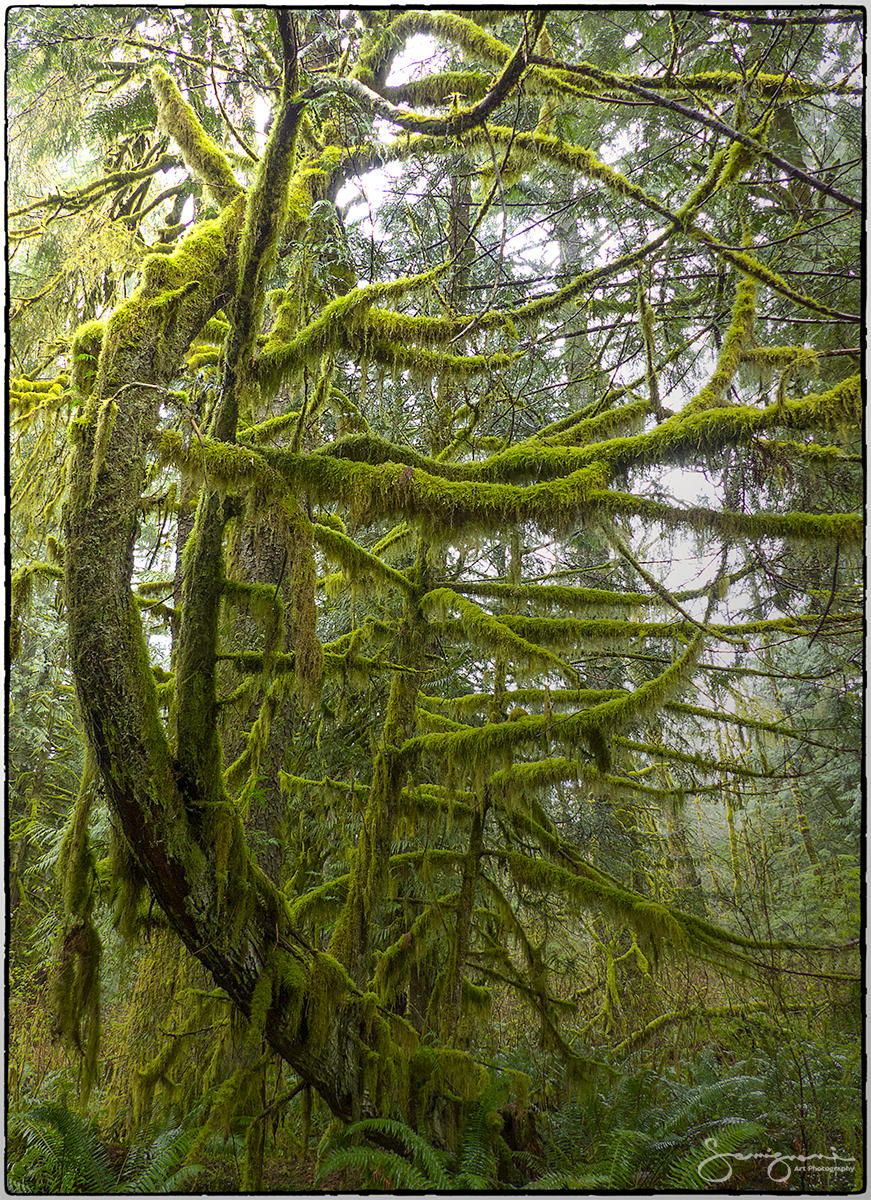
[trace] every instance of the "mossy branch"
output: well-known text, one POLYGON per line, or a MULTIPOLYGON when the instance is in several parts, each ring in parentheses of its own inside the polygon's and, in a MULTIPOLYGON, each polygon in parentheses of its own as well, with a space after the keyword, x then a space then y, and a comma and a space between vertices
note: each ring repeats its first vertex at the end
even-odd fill
POLYGON ((407 593, 413 592, 413 585, 407 575, 391 567, 380 559, 377 555, 366 550, 344 534, 319 523, 315 522, 312 527, 314 539, 325 553, 354 576, 359 572, 367 573, 379 580, 388 583, 407 593))
POLYGON ((528 29, 524 31, 520 43, 489 91, 479 103, 468 109, 458 109, 447 116, 430 116, 401 109, 368 87, 357 78, 335 78, 315 84, 308 93, 313 96, 334 92, 356 100, 376 115, 405 130, 437 136, 458 136, 485 122, 488 116, 499 107, 518 83, 527 65, 528 59, 545 19, 546 11, 537 9, 530 16, 528 29))
POLYGON ((193 110, 183 99, 176 85, 162 66, 156 65, 151 68, 150 75, 157 103, 160 124, 177 143, 187 165, 209 190, 219 207, 224 208, 242 194, 242 187, 236 180, 225 153, 206 133, 193 110))
POLYGON ((476 604, 466 599, 448 587, 441 587, 424 595, 420 602, 425 612, 438 615, 451 608, 460 613, 460 626, 467 638, 481 640, 502 650, 514 660, 520 658, 530 662, 537 662, 547 667, 555 667, 566 676, 572 678, 576 676, 576 670, 562 658, 543 647, 516 633, 501 619, 486 612, 476 604))

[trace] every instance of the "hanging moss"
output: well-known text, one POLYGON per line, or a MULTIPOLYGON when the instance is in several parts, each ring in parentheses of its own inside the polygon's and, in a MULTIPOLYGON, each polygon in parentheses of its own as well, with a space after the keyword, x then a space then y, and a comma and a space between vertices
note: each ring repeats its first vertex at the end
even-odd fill
POLYGON ((11 601, 10 608, 8 645, 10 661, 17 659, 21 646, 21 629, 23 620, 29 608, 31 600, 34 572, 32 568, 22 567, 14 574, 10 582, 11 601))
POLYGON ((242 187, 236 180, 225 154, 204 130, 193 110, 183 99, 177 87, 163 67, 156 63, 149 72, 158 107, 158 118, 161 128, 176 141, 188 166, 209 190, 219 207, 224 208, 242 193, 242 187))
POLYGON ((470 1103, 480 1098, 489 1080, 488 1072, 467 1053, 458 1049, 436 1048, 436 1058, 438 1067, 449 1087, 463 1100, 470 1103))
POLYGON ((142 928, 142 900, 147 894, 147 882, 140 866, 123 836, 113 825, 110 843, 109 874, 113 924, 125 941, 132 942, 139 936, 142 928))
POLYGON ((71 363, 71 379, 73 387, 84 398, 90 396, 96 376, 97 363, 105 334, 106 324, 104 320, 94 320, 79 326, 72 337, 70 345, 71 363))
POLYGON ((682 947, 687 943, 688 930, 682 916, 657 903, 615 886, 608 887, 599 882, 577 876, 564 868, 509 851, 504 856, 513 876, 521 886, 539 892, 551 894, 565 893, 595 909, 604 910, 619 923, 627 923, 646 939, 667 942, 682 947))
POLYGON ((772 770, 756 770, 736 761, 724 757, 716 759, 700 754, 687 753, 661 743, 642 742, 622 737, 616 737, 615 744, 636 753, 641 753, 649 756, 655 761, 662 759, 683 764, 709 777, 721 773, 725 775, 735 775, 746 778, 771 778, 772 770))
POLYGON ((328 954, 318 951, 313 957, 304 1010, 308 1045, 315 1051, 319 1050, 326 1044, 335 1010, 341 1004, 351 985, 350 979, 341 965, 328 954))
POLYGON ((267 483, 270 474, 261 460, 281 474, 288 484, 304 488, 321 501, 344 501, 358 520, 379 514, 406 513, 422 519, 436 531, 441 528, 487 528, 528 519, 549 527, 567 525, 575 521, 584 502, 604 480, 604 470, 598 462, 572 472, 568 477, 519 489, 505 484, 451 483, 398 464, 386 464, 379 469, 360 462, 353 464, 312 455, 305 456, 263 447, 258 456, 246 448, 210 442, 185 449, 179 433, 167 430, 160 441, 163 458, 194 472, 201 471, 204 463, 210 477, 237 486, 249 481, 267 483))
POLYGON ((268 1013, 272 1003, 273 993, 273 970, 271 962, 268 958, 259 973, 251 995, 249 1014, 250 1029, 249 1034, 249 1040, 256 1045, 264 1033, 268 1013))
MULTIPOLYGON (((481 129, 471 131, 465 135, 467 145, 487 146, 487 135, 500 147, 510 148, 510 164, 512 168, 527 171, 536 169, 543 162, 558 166, 573 175, 580 175, 604 184, 607 189, 654 211, 661 216, 671 220, 672 215, 669 209, 618 172, 608 166, 589 150, 582 146, 569 144, 556 137, 538 130, 528 133, 488 125, 486 133, 481 129)), ((487 168, 483 172, 486 179, 487 168)))
POLYGON ((355 576, 361 571, 382 581, 388 582, 408 594, 414 587, 407 575, 392 568, 381 560, 376 554, 366 551, 337 528, 330 528, 316 521, 312 528, 314 538, 327 555, 346 569, 349 574, 355 576))
MULTIPOLYGON (((281 317, 288 302, 278 308, 274 326, 258 359, 259 381, 268 393, 274 393, 282 379, 298 372, 305 363, 320 360, 325 354, 345 347, 345 330, 360 328, 375 320, 371 306, 380 300, 393 299, 431 286, 447 270, 447 263, 418 275, 400 278, 387 282, 359 286, 336 298, 322 308, 318 315, 301 330, 288 339, 288 331, 296 328, 295 319, 288 326, 281 317)), ((380 310, 382 325, 377 327, 381 339, 390 340, 390 323, 400 317, 391 311, 380 310)), ((426 326, 427 318, 407 318, 422 323, 426 326)))
MULTIPOLYGON (((751 440, 761 430, 778 426, 799 429, 842 423, 857 423, 861 418, 861 392, 859 375, 849 377, 823 393, 759 409, 743 405, 705 410, 705 406, 726 387, 737 361, 704 390, 682 412, 662 422, 657 429, 630 437, 617 437, 580 447, 550 447, 532 438, 479 463, 441 463, 368 435, 344 439, 315 457, 305 482, 317 483, 316 472, 329 470, 320 466, 320 458, 338 458, 371 463, 403 463, 418 472, 453 481, 488 481, 509 482, 532 478, 546 479, 604 463, 615 469, 654 464, 689 463, 721 450, 725 446, 751 440)), ((276 466, 292 464, 285 451, 266 451, 276 466)), ((406 473, 406 490, 417 476, 406 473)))
POLYGON ((515 659, 519 657, 527 661, 557 667, 565 676, 574 677, 575 669, 558 656, 513 631, 509 622, 504 616, 498 618, 487 613, 477 605, 459 595, 450 588, 440 588, 426 594, 420 601, 423 610, 438 615, 451 607, 460 613, 462 630, 466 637, 496 646, 515 659))
POLYGON ((412 379, 425 381, 435 377, 448 377, 458 379, 469 379, 477 375, 505 370, 526 357, 527 351, 519 351, 511 354, 497 351, 481 355, 454 355, 410 347, 406 344, 378 336, 377 316, 370 314, 361 331, 348 330, 345 341, 349 351, 358 356, 365 352, 375 361, 388 365, 395 371, 407 371, 412 379))
POLYGON ((809 295, 791 287, 781 276, 746 251, 733 250, 719 242, 710 234, 694 226, 690 232, 692 239, 708 248, 745 274, 791 300, 799 306, 832 318, 854 322, 858 321, 859 317, 837 311, 826 306, 809 295))
POLYGON ((506 602, 529 603, 536 608, 557 608, 563 611, 577 609, 584 610, 592 606, 611 608, 633 608, 656 603, 656 598, 644 593, 618 592, 604 589, 541 583, 513 584, 501 581, 477 581, 470 583, 452 583, 451 588, 459 594, 494 598, 506 602))
POLYGON ((863 521, 861 515, 849 513, 784 513, 770 512, 742 513, 726 510, 714 510, 699 506, 691 506, 681 509, 626 493, 602 492, 591 494, 590 501, 593 508, 613 516, 631 515, 658 522, 668 528, 688 528, 715 533, 726 543, 743 540, 783 539, 800 543, 821 541, 844 546, 859 546, 863 537, 863 521))
POLYGON ((804 80, 792 75, 780 73, 755 73, 751 79, 737 72, 721 70, 683 74, 674 73, 658 78, 630 74, 617 77, 628 82, 641 84, 651 90, 698 92, 726 97, 739 95, 756 96, 764 100, 808 97, 817 95, 838 94, 850 89, 849 85, 822 83, 811 80, 804 80))
POLYGON ((540 745, 544 736, 569 744, 593 737, 595 745, 605 729, 609 733, 658 709, 685 681, 694 667, 701 649, 701 632, 693 639, 679 658, 657 677, 639 686, 634 692, 599 703, 590 709, 555 721, 551 716, 521 716, 516 719, 455 733, 425 734, 409 740, 402 749, 407 755, 423 753, 441 756, 443 761, 491 761, 505 751, 533 743, 540 745))
MULTIPOLYGON (((412 967, 425 959, 435 943, 444 936, 444 919, 443 906, 451 899, 450 894, 445 894, 437 901, 426 906, 402 935, 379 955, 374 982, 382 1003, 389 1004, 400 990, 407 985, 412 967)), ((451 865, 456 866, 461 855, 452 854, 451 865)))
POLYGON ((86 1103, 96 1077, 101 1031, 100 963, 102 952, 102 942, 93 920, 96 862, 88 828, 96 791, 96 765, 91 751, 87 751, 76 803, 67 825, 58 855, 58 865, 65 915, 56 950, 52 986, 55 1032, 70 1042, 79 1053, 81 1065, 80 1085, 82 1104, 86 1103))
MULTIPOLYGON (((566 689, 534 687, 512 689, 509 695, 515 705, 534 706, 540 705, 555 709, 577 708, 628 694, 625 688, 605 689, 590 689, 578 688, 566 689)), ((421 692, 417 703, 428 706, 444 707, 459 715, 470 713, 487 712, 493 698, 491 693, 471 693, 451 698, 438 697, 421 692)))

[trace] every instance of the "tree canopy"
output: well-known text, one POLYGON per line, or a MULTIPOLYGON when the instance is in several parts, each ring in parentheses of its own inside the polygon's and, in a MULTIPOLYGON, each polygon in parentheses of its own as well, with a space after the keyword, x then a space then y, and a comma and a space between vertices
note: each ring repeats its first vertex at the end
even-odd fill
POLYGON ((223 1028, 237 1043, 207 1038, 212 1111, 241 1102, 279 1061, 339 1119, 394 1117, 441 1145, 454 1146, 472 1105, 497 1084, 523 1109, 527 1075, 497 1061, 499 1015, 521 1013, 568 1081, 589 1079, 606 1043, 627 1053, 664 1017, 665 978, 680 965, 743 981, 750 1007, 775 979, 781 1004, 808 1004, 808 963, 841 996, 855 974, 861 671, 861 13, 852 9, 442 10, 80 8, 10 10, 8 21, 12 610, 13 697, 36 704, 39 653, 67 659, 76 695, 35 784, 22 721, 12 813, 30 830, 48 769, 63 901, 52 978, 59 1030, 80 1049, 86 1091, 99 1065, 101 946, 117 936, 138 954, 140 990, 177 1032, 146 1037, 152 1059, 128 1070, 138 1112, 194 1062, 198 1028, 223 1028))

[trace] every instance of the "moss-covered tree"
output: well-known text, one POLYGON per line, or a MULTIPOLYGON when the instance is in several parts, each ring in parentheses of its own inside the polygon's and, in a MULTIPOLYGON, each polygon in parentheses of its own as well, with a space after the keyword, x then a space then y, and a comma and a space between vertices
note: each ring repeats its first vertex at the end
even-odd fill
MULTIPOLYGON (((58 124, 60 97, 85 115, 77 155, 51 166, 85 176, 41 194, 46 150, 23 126, 11 216, 18 537, 12 592, 14 636, 35 583, 61 574, 72 667, 95 781, 85 777, 63 852, 69 913, 56 984, 67 1027, 96 1065, 98 957, 88 813, 100 789, 111 813, 117 920, 132 938, 152 905, 249 1025, 248 1083, 274 1053, 341 1118, 392 1113, 448 1143, 489 1079, 480 1037, 494 994, 534 1013, 545 1048, 582 1073, 584 1039, 569 1034, 554 965, 586 944, 601 959, 602 1023, 613 1028, 665 949, 746 972, 813 939, 770 940, 708 921, 688 837, 689 798, 721 793, 731 807, 764 777, 789 785, 788 755, 744 753, 761 739, 805 746, 813 733, 781 706, 768 721, 752 705, 777 678, 772 639, 808 644, 856 688, 861 390, 858 371, 859 51, 855 14, 762 23, 703 12, 288 10, 78 11, 66 35, 50 10, 28 9, 10 22, 11 95, 38 132, 58 124), (83 270, 68 247, 83 226, 93 231, 97 264, 83 270), (429 61, 409 76, 405 50, 421 34, 429 61), (690 503, 674 490, 705 472, 706 496, 690 503), (74 102, 63 88, 73 64, 80 73, 74 102)), ((857 749, 830 729, 828 747, 849 769, 857 749)))

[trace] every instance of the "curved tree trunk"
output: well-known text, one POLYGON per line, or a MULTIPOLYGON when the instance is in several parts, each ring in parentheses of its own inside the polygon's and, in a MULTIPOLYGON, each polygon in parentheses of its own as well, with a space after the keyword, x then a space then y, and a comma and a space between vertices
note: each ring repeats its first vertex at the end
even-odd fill
MULTIPOLYGON (((185 605, 182 615, 176 682, 175 745, 164 728, 131 582, 146 455, 167 383, 199 330, 222 306, 233 312, 240 254, 248 268, 257 248, 253 205, 227 189, 220 218, 200 225, 171 256, 148 260, 140 290, 107 321, 94 388, 78 421, 66 512, 66 583, 71 661, 86 731, 105 782, 108 802, 137 864, 176 933, 281 1056, 318 1091, 335 1114, 349 1118, 361 1112, 361 1097, 371 1094, 371 1051, 383 1036, 383 1016, 355 990, 337 962, 313 950, 290 928, 283 897, 249 858, 238 812, 224 793, 214 705, 214 641, 200 631, 216 617, 222 585, 223 500, 206 483, 183 563, 185 605)), ((253 338, 250 328, 236 331, 241 346, 253 338)))

